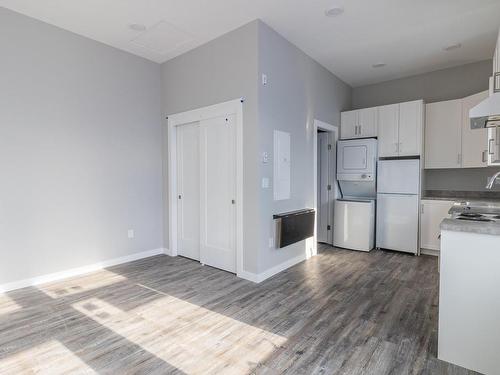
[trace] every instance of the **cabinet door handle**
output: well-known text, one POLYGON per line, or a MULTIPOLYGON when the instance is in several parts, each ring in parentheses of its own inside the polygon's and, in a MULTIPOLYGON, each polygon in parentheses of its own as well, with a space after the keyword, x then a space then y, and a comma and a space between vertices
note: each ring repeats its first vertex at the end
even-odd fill
POLYGON ((421 214, 424 214, 424 204, 421 204, 421 214))
POLYGON ((487 156, 488 150, 486 150, 482 152, 482 161, 483 163, 487 162, 487 156))
POLYGON ((362 125, 358 125, 358 135, 361 135, 362 133, 362 125))
POLYGON ((488 153, 489 155, 493 155, 495 153, 491 151, 492 147, 491 148, 493 141, 494 143, 494 139, 492 138, 490 138, 488 142, 488 153))

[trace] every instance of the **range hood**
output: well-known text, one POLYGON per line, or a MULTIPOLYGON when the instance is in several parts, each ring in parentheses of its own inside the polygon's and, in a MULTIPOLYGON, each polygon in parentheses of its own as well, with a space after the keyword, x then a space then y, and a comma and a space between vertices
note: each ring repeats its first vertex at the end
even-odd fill
POLYGON ((486 99, 470 110, 469 115, 471 123, 471 129, 487 128, 492 127, 500 126, 500 72, 495 72, 493 78, 493 93, 486 99))

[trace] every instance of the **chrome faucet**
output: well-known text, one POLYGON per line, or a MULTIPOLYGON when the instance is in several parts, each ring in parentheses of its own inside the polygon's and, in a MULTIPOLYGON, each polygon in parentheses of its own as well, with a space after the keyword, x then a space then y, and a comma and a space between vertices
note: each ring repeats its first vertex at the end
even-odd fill
POLYGON ((500 171, 498 172, 490 178, 488 183, 486 187, 486 189, 492 190, 494 184, 497 179, 500 179, 500 171))

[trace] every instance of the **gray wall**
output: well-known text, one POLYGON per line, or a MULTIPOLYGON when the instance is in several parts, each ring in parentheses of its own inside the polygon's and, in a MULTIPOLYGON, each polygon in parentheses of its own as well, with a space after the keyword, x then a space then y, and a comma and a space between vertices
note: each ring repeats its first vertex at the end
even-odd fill
MULTIPOLYGON (((352 95, 353 108, 361 108, 388 104, 424 98, 427 103, 461 98, 489 89, 489 78, 492 74, 492 60, 481 62, 475 63, 406 78, 355 88, 352 95)), ((485 191, 486 178, 492 174, 493 170, 489 168, 478 168, 474 169, 425 170, 425 189, 432 190, 485 191)))
POLYGON ((260 247, 262 254, 259 258, 259 271, 261 272, 304 253, 306 245, 302 242, 280 250, 269 247, 269 238, 273 236, 272 214, 309 207, 313 207, 315 193, 313 185, 313 140, 315 136, 313 132, 313 120, 317 119, 333 125, 340 126, 340 111, 349 109, 351 100, 351 88, 265 24, 259 23, 259 78, 264 72, 268 78, 268 83, 265 87, 259 84, 259 155, 267 151, 271 157, 269 163, 260 165, 260 178, 265 177, 273 178, 273 130, 281 130, 291 133, 291 199, 282 201, 274 201, 272 185, 270 189, 261 189, 260 193, 261 221, 260 219, 261 240, 260 247))
POLYGON ((363 108, 419 99, 424 99, 427 103, 462 98, 483 91, 488 90, 489 84, 489 78, 492 74, 492 60, 484 61, 400 79, 354 88, 352 95, 352 103, 353 109, 363 108))
POLYGON ((7 10, 0 7, 0 172, 0 284, 51 273, 162 247, 161 147, 160 66, 142 59, 7 10), (135 229, 135 240, 127 239, 127 229, 135 229))
MULTIPOLYGON (((259 235, 259 223, 260 217, 258 199, 259 173, 256 161, 257 155, 258 126, 257 121, 257 38, 258 22, 255 21, 167 62, 162 65, 163 89, 163 108, 166 114, 173 114, 244 97, 243 113, 244 129, 244 209, 244 253, 243 266, 246 271, 257 272, 259 235)), ((165 204, 164 219, 165 247, 168 247, 168 208, 165 204)), ((167 176, 167 160, 164 154, 164 176, 167 176)), ((165 150, 167 144, 166 133, 164 137, 165 150)), ((168 202, 165 194, 164 203, 168 202)), ((163 192, 167 194, 166 187, 163 192)))
POLYGON ((293 209, 313 206, 314 193, 312 183, 313 173, 312 122, 315 118, 339 126, 341 110, 350 108, 351 88, 333 75, 260 21, 254 21, 205 45, 167 62, 162 66, 163 82, 163 103, 166 114, 172 114, 245 96, 244 120, 244 270, 254 273, 260 273, 276 265, 304 253, 304 245, 300 244, 283 250, 270 249, 268 243, 272 227, 272 214, 293 209), (260 155, 266 150, 272 158, 273 152, 273 129, 285 130, 292 134, 292 199, 284 202, 273 202, 272 189, 260 189, 261 177, 273 178, 272 159, 266 165, 260 163, 260 155), (260 84, 260 75, 265 72, 268 76, 269 84, 264 87, 260 84))

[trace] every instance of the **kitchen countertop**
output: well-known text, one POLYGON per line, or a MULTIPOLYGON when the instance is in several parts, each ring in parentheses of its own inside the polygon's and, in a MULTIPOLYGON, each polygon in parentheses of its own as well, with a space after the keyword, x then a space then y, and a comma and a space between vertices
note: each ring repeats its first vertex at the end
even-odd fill
POLYGON ((500 202, 500 192, 496 191, 477 192, 473 191, 463 191, 441 190, 426 190, 423 195, 422 200, 435 200, 458 201, 496 201, 500 202))
POLYGON ((463 220, 453 219, 445 219, 441 222, 440 229, 446 231, 450 231, 467 232, 479 234, 491 235, 500 236, 500 222, 479 222, 463 220))

